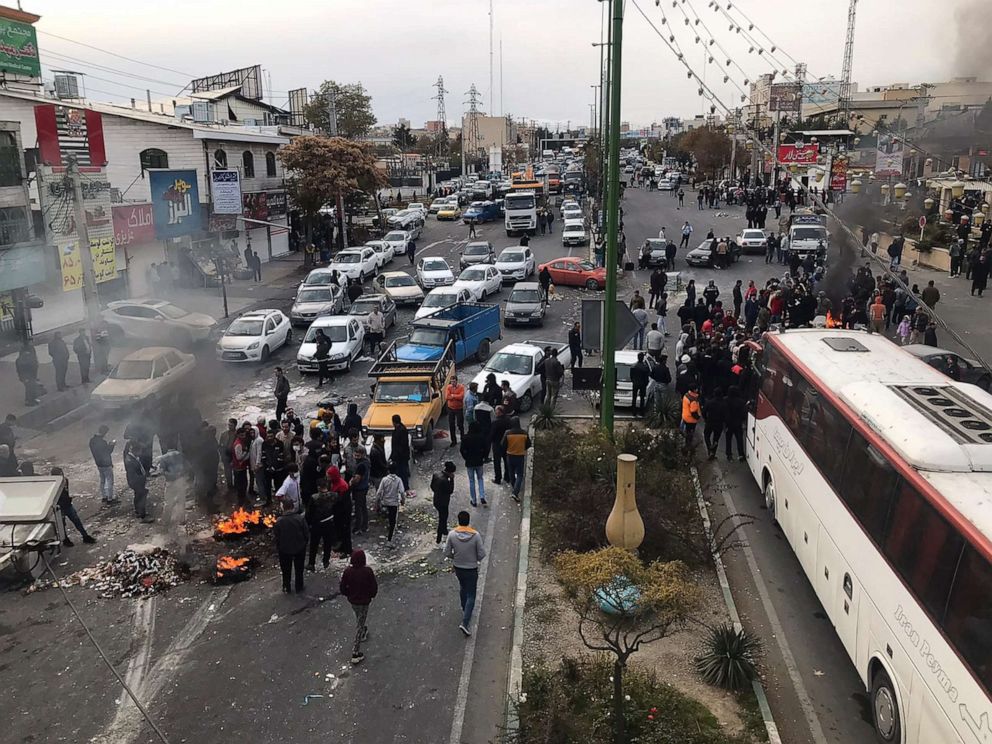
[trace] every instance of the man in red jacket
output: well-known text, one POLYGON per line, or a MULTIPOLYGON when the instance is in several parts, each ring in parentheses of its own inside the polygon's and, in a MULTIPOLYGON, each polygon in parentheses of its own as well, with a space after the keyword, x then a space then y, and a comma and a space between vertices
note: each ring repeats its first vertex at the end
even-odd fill
POLYGON ((356 618, 356 633, 351 661, 355 665, 361 663, 365 658, 361 650, 361 643, 368 639, 368 629, 366 623, 370 604, 377 594, 378 589, 375 574, 371 567, 366 565, 366 557, 363 550, 357 549, 351 552, 350 566, 343 572, 339 586, 340 593, 350 601, 356 618))
POLYGON ((454 446, 458 444, 458 434, 464 435, 464 400, 466 389, 458 380, 457 376, 453 375, 450 382, 445 389, 445 400, 448 410, 449 431, 451 440, 449 446, 454 446))

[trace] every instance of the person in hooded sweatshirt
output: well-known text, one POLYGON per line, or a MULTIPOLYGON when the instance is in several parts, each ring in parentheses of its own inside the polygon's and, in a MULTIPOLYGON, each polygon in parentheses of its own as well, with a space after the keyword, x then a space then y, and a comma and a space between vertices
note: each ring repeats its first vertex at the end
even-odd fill
POLYGON ((366 565, 366 556, 363 550, 357 549, 351 552, 350 566, 345 569, 339 582, 339 591, 350 603, 356 618, 356 631, 351 660, 354 665, 361 663, 365 657, 361 650, 361 644, 368 639, 367 617, 372 600, 376 597, 378 590, 377 582, 373 569, 366 565))
POLYGON ((326 471, 329 489, 334 495, 332 510, 333 516, 332 520, 334 536, 333 540, 338 546, 338 552, 341 557, 346 557, 351 554, 352 546, 352 539, 351 526, 353 505, 348 484, 341 476, 339 468, 331 465, 326 471))
POLYGON ((470 513, 462 510, 458 514, 458 526, 449 532, 443 554, 452 560, 459 583, 459 590, 462 618, 459 628, 466 637, 472 635, 469 627, 474 608, 480 563, 486 555, 481 534, 470 526, 470 513))
POLYGON ((346 416, 342 424, 343 430, 346 434, 350 433, 353 429, 360 432, 362 428, 362 419, 357 410, 357 404, 349 402, 346 416))
POLYGON ((291 578, 295 572, 295 589, 298 594, 304 591, 304 563, 310 534, 308 525, 303 515, 298 512, 296 503, 286 499, 282 504, 282 512, 277 519, 272 531, 276 543, 283 580, 283 592, 291 594, 291 578))
POLYGON ((433 503, 438 515, 438 520, 436 536, 436 544, 442 549, 442 543, 448 534, 448 528, 447 523, 449 511, 450 500, 454 490, 454 474, 457 468, 453 462, 449 461, 444 463, 443 470, 434 474, 429 485, 433 495, 433 503))
POLYGON ((380 481, 376 495, 377 504, 386 514, 388 522, 387 541, 387 547, 393 547, 392 541, 396 525, 399 507, 406 502, 405 490, 401 479, 396 473, 395 465, 389 465, 387 474, 380 481))
POLYGON ((328 567, 333 545, 334 532, 333 525, 335 495, 330 491, 327 480, 321 479, 318 484, 316 493, 310 497, 305 511, 305 517, 310 530, 308 570, 312 572, 316 570, 316 558, 318 551, 322 546, 322 562, 324 569, 328 567))

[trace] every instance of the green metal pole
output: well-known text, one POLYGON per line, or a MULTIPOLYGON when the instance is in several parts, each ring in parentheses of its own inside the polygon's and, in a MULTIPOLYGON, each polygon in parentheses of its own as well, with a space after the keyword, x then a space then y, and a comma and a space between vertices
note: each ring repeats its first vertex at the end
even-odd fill
POLYGON ((601 425, 612 437, 614 424, 614 398, 616 383, 615 354, 618 245, 619 222, 619 176, 621 77, 622 26, 624 4, 623 0, 613 0, 610 92, 611 102, 610 106, 611 114, 609 126, 607 209, 606 215, 607 239, 605 260, 607 273, 603 325, 601 425))
MULTIPOLYGON (((604 88, 603 125, 600 132, 600 156, 601 160, 600 169, 601 178, 600 213, 605 214, 608 197, 607 154, 611 115, 611 102, 612 94, 611 79, 612 57, 607 57, 610 62, 606 69, 604 88)), ((607 2, 608 27, 607 32, 607 49, 612 49, 613 25, 613 10, 614 0, 600 0, 607 2)), ((605 228, 605 216, 602 224, 605 228)))

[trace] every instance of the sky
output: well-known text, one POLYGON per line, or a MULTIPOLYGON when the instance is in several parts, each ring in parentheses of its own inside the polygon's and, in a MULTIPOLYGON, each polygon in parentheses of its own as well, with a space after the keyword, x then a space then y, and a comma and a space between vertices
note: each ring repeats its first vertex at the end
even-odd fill
MULTIPOLYGON (((403 116, 416 128, 437 115, 434 83, 443 75, 447 118, 455 124, 465 110, 470 86, 476 84, 484 111, 558 124, 589 123, 599 72, 603 3, 592 0, 493 0, 494 84, 490 86, 489 0, 284 0, 280 3, 258 0, 172 0, 165 4, 145 0, 22 0, 24 9, 40 14, 39 42, 46 78, 54 68, 83 71, 90 99, 112 101, 144 100, 147 87, 156 101, 178 94, 191 78, 260 63, 271 82, 269 102, 285 107, 290 89, 304 87, 312 91, 326 78, 345 83, 360 82, 370 92, 379 124, 392 125, 403 116)), ((621 118, 639 128, 667 116, 687 117, 707 112, 712 103, 703 99, 665 41, 672 33, 680 51, 726 107, 740 106, 746 79, 800 62, 808 64, 808 77, 840 76, 847 19, 848 0, 737 0, 716 0, 669 0, 625 0, 621 118), (648 25, 636 6, 654 23, 664 40, 648 25), (747 51, 760 45, 765 54, 747 51)), ((852 79, 860 86, 938 81, 966 73, 992 80, 992 56, 954 53, 957 48, 974 49, 970 30, 988 27, 988 0, 903 0, 859 0, 852 79)))

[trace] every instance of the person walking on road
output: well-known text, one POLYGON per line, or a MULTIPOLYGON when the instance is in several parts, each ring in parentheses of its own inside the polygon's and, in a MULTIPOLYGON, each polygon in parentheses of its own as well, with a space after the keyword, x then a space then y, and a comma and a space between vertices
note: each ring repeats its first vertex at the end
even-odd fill
MULTIPOLYGON (((73 504, 69 491, 68 481, 64 480, 62 488, 59 495, 57 504, 63 516, 63 532, 65 536, 62 542, 65 547, 72 547, 74 544, 68 536, 68 532, 64 525, 67 518, 76 528, 80 534, 84 543, 93 544, 97 542, 87 531, 73 504)), ((65 476, 62 467, 52 467, 50 473, 54 476, 65 476)))
POLYGON ((386 513, 388 526, 387 531, 387 547, 391 547, 396 525, 399 507, 406 504, 405 492, 402 481, 395 472, 395 466, 390 466, 387 473, 379 483, 376 495, 377 506, 386 513))
POLYGON ((681 229, 681 240, 678 248, 687 248, 689 245, 690 237, 693 231, 693 228, 688 221, 685 221, 681 229))
POLYGON ((393 430, 391 437, 391 459, 396 468, 396 474, 401 478, 405 491, 410 492, 409 480, 410 474, 409 464, 411 455, 409 432, 398 413, 392 416, 393 430))
POLYGON ((415 262, 416 250, 416 246, 414 241, 412 239, 408 241, 406 248, 406 254, 411 265, 415 262))
POLYGON ((322 328, 318 328, 314 336, 315 350, 314 357, 318 364, 318 388, 323 386, 324 380, 330 377, 328 366, 328 360, 332 346, 331 342, 324 332, 322 328))
POLYGON ((456 446, 458 442, 458 434, 464 435, 464 407, 465 387, 458 380, 457 376, 453 375, 449 384, 445 389, 445 400, 448 410, 448 418, 450 438, 450 446, 456 446))
POLYGON ((469 219, 467 222, 469 226, 468 238, 471 239, 477 238, 476 225, 476 221, 473 219, 469 219))
POLYGON ((437 514, 436 543, 440 549, 448 533, 448 528, 447 524, 451 497, 454 490, 454 475, 456 468, 454 462, 448 461, 444 463, 442 471, 435 473, 431 478, 430 486, 433 496, 432 502, 437 514))
POLYGON ((558 357, 558 349, 552 349, 550 356, 544 361, 544 370, 546 381, 546 394, 545 401, 550 403, 552 407, 556 407, 565 372, 564 367, 558 357))
POLYGON ((503 441, 505 433, 509 430, 512 421, 505 407, 499 404, 495 409, 495 417, 492 422, 490 430, 490 436, 494 475, 493 483, 498 485, 502 482, 504 473, 509 481, 510 473, 503 441))
POLYGON ((677 194, 678 200, 678 209, 681 209, 684 205, 684 198, 685 194, 683 189, 680 188, 677 194))
POLYGON ((979 297, 982 297, 984 291, 987 287, 987 283, 990 270, 990 266, 988 254, 984 252, 979 255, 978 259, 971 268, 972 278, 971 296, 974 296, 976 291, 979 297))
POLYGON ((489 452, 489 443, 483 434, 480 424, 474 421, 469 424, 468 433, 463 436, 460 449, 465 465, 469 483, 470 502, 473 507, 478 505, 477 495, 483 506, 487 506, 484 483, 483 468, 485 459, 489 452))
POLYGON ((287 407, 287 402, 290 391, 291 391, 290 384, 284 373, 282 367, 276 367, 275 372, 276 380, 273 392, 276 402, 275 418, 280 421, 287 407))
POLYGON ((927 286, 922 291, 920 295, 924 303, 932 310, 940 299, 940 293, 933 280, 929 280, 927 286))
POLYGON ((273 534, 277 549, 282 576, 283 592, 289 594, 292 590, 291 581, 295 573, 295 591, 301 594, 304 590, 304 566, 310 533, 309 527, 303 514, 298 511, 294 502, 288 499, 282 502, 282 511, 273 527, 273 534))
POLYGON ((728 390, 728 395, 726 401, 725 436, 725 453, 728 461, 732 461, 732 440, 736 441, 739 461, 743 462, 745 458, 743 439, 744 430, 747 414, 747 405, 740 392, 740 388, 736 385, 731 385, 728 390))
POLYGON ((19 380, 23 383, 25 390, 25 405, 34 406, 39 404, 38 396, 39 392, 37 379, 38 371, 38 362, 35 350, 28 340, 24 340, 15 361, 15 367, 19 380))
POLYGON ((85 329, 80 329, 76 338, 73 343, 73 350, 76 356, 80 370, 81 384, 89 384, 90 380, 89 376, 91 359, 91 347, 87 337, 85 329))
POLYGON ((329 489, 328 481, 322 477, 317 486, 317 491, 310 499, 305 511, 305 517, 310 529, 309 554, 307 569, 311 572, 316 572, 316 557, 319 549, 322 553, 322 564, 325 570, 328 566, 333 546, 333 512, 334 496, 329 489))
POLYGON ((62 337, 61 332, 56 331, 48 345, 47 349, 55 370, 56 386, 58 391, 63 391, 67 389, 66 377, 67 373, 69 358, 69 350, 62 337))
POLYGON ((571 357, 570 364, 572 370, 577 364, 581 369, 583 361, 582 349, 581 328, 579 322, 575 322, 568 333, 568 343, 571 357))
POLYGON ((368 631, 367 622, 370 606, 378 592, 377 581, 373 569, 367 565, 364 550, 356 549, 351 552, 349 567, 344 570, 339 583, 339 591, 350 603, 356 619, 356 633, 352 651, 351 662, 355 666, 364 660, 365 656, 361 651, 361 644, 368 640, 368 631))
POLYGON ((114 495, 114 469, 112 459, 112 453, 116 444, 116 440, 106 441, 106 436, 110 429, 105 425, 100 425, 96 434, 89 440, 89 447, 99 474, 99 487, 102 503, 111 504, 116 502, 114 495))
POLYGON ((133 501, 135 516, 143 522, 148 521, 147 504, 148 493, 147 482, 148 473, 140 456, 140 445, 136 445, 134 440, 128 440, 123 451, 123 461, 127 483, 133 494, 133 501))
POLYGON ((367 500, 370 487, 370 466, 365 447, 360 445, 354 449, 354 467, 349 469, 350 476, 350 485, 353 503, 355 524, 354 534, 364 534, 368 531, 369 519, 368 504, 367 500))
POLYGON ((512 495, 515 501, 520 502, 520 493, 523 486, 526 455, 527 449, 531 446, 531 442, 526 431, 522 429, 519 418, 514 416, 511 420, 510 427, 503 436, 503 448, 506 453, 508 468, 508 474, 512 489, 512 495))
POLYGON ((452 559, 459 586, 459 594, 462 616, 459 628, 466 637, 471 636, 470 623, 474 609, 478 582, 479 565, 485 557, 486 553, 480 533, 470 526, 470 514, 466 511, 460 511, 458 515, 458 526, 449 533, 445 544, 444 555, 452 559))

